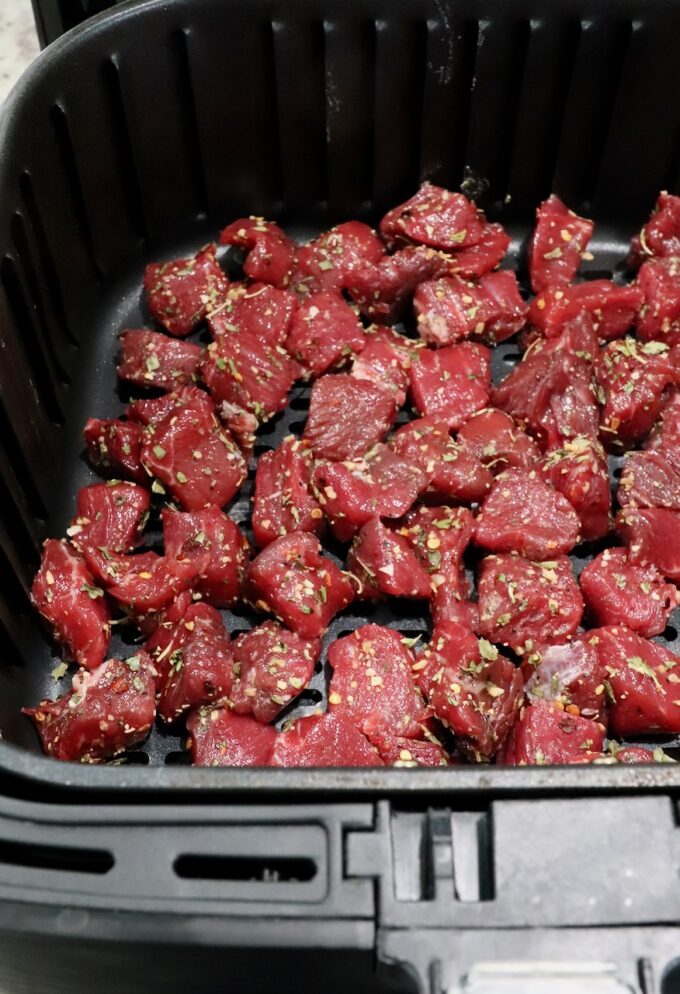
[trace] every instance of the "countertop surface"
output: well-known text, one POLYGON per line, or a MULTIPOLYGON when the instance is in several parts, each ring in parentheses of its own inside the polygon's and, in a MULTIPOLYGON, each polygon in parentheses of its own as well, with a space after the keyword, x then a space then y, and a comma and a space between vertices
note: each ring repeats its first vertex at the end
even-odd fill
POLYGON ((4 99, 20 75, 39 51, 39 47, 30 0, 0 0, 0 102, 4 99))

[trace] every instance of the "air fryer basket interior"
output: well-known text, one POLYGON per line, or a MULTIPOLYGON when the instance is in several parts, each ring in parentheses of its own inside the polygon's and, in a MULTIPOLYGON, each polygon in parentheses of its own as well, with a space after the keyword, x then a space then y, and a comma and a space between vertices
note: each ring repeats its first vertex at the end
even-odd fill
MULTIPOLYGON (((587 276, 619 271, 630 235, 642 224, 660 189, 677 190, 680 170, 677 53, 680 6, 658 0, 601 2, 506 0, 501 4, 418 0, 250 0, 138 0, 71 32, 48 50, 26 74, 4 109, 0 131, 0 721, 0 765, 35 776, 114 786, 121 769, 70 769, 41 758, 34 730, 18 709, 56 691, 53 648, 30 611, 26 596, 45 535, 62 535, 73 511, 76 488, 95 478, 81 456, 80 432, 87 416, 114 416, 127 397, 115 381, 116 334, 148 320, 139 298, 143 263, 197 248, 236 216, 254 213, 277 219, 301 237, 351 217, 373 222, 427 179, 476 194, 490 217, 506 223, 514 238, 509 264, 522 271, 521 244, 531 228, 534 206, 552 190, 598 222, 587 276)), ((404 777, 448 787, 476 785, 480 778, 526 784, 637 783, 639 770, 577 768, 559 771, 461 770, 324 773, 324 784, 404 784, 404 777)), ((189 783, 189 777, 228 777, 223 783, 314 782, 291 771, 198 771, 182 769, 181 738, 155 732, 147 749, 132 755, 125 777, 141 784, 189 783)), ((260 431, 256 455, 305 422, 306 392, 299 388, 286 414, 260 431)), ((331 627, 332 638, 365 619, 388 620, 393 612, 380 607, 346 611, 331 627)), ((295 713, 303 713, 323 702, 324 674, 318 672, 295 713)), ((426 630, 425 615, 418 608, 391 623, 409 634, 426 630)), ((497 378, 519 354, 511 344, 498 352, 497 378)), ((232 631, 249 626, 245 613, 226 617, 232 631)), ((666 783, 679 775, 665 768, 644 775, 666 783)), ((232 510, 237 521, 247 516, 247 491, 232 510)))

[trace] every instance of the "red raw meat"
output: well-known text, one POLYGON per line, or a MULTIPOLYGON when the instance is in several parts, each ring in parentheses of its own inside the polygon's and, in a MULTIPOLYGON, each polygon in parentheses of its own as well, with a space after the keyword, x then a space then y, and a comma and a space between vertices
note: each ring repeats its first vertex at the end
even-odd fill
POLYGON ((193 765, 200 766, 237 767, 267 766, 277 734, 273 727, 259 722, 248 716, 237 714, 227 707, 218 707, 195 710, 187 720, 187 729, 190 735, 189 746, 191 750, 193 765))
POLYGON ((634 267, 652 257, 663 258, 680 255, 680 197, 661 191, 650 219, 642 228, 639 234, 632 239, 629 263, 634 267))
POLYGON ((583 599, 573 575, 570 561, 565 555, 548 562, 532 562, 518 555, 506 554, 483 558, 479 571, 478 584, 480 633, 492 641, 506 645, 519 653, 532 651, 541 646, 566 640, 575 634, 583 613, 583 599))
POLYGON ((540 700, 522 709, 497 757, 498 765, 556 765, 587 761, 590 754, 601 753, 604 745, 604 730, 602 725, 591 719, 570 713, 540 700))
POLYGON ((419 283, 444 275, 450 271, 451 258, 432 249, 422 246, 412 246, 396 251, 393 255, 385 256, 378 263, 365 265, 357 269, 348 277, 345 284, 350 296, 364 316, 380 324, 391 324, 398 318, 419 283))
POLYGON ((680 582, 680 512, 660 508, 648 509, 628 507, 621 511, 616 518, 616 531, 621 540, 628 546, 631 562, 638 564, 653 564, 663 576, 675 582, 680 582))
POLYGON ((162 514, 164 545, 166 556, 190 559, 198 558, 202 562, 208 559, 195 586, 196 591, 210 603, 218 607, 229 607, 239 600, 250 551, 249 543, 235 522, 216 506, 208 506, 202 510, 189 513, 180 512, 168 507, 164 508, 162 514))
POLYGON ((413 243, 453 252, 477 244, 482 240, 484 217, 474 204, 462 194, 453 192, 426 182, 420 188, 416 194, 404 203, 387 212, 380 223, 380 232, 387 242, 397 246, 413 243))
POLYGON ((438 499, 465 503, 481 501, 491 487, 492 475, 475 456, 453 441, 446 424, 433 418, 424 417, 408 423, 397 430, 389 442, 390 447, 407 462, 420 468, 428 481, 425 495, 432 495, 438 499))
MULTIPOLYGON (((202 413, 209 418, 214 418, 216 414, 214 404, 206 391, 195 386, 185 386, 176 391, 151 399, 141 399, 133 401, 128 407, 126 412, 128 417, 142 425, 154 427, 159 424, 170 414, 176 414, 182 409, 188 408, 202 413)), ((144 475, 147 480, 149 475, 144 475)))
POLYGON ((288 435, 275 450, 263 453, 258 460, 255 481, 254 501, 251 523, 256 543, 262 548, 279 537, 292 532, 303 531, 317 534, 322 531, 324 523, 323 512, 311 489, 312 460, 310 451, 303 442, 288 435))
POLYGON ((680 449, 680 393, 673 392, 664 407, 660 418, 655 424, 644 446, 646 450, 658 451, 662 450, 666 452, 676 449, 680 449))
POLYGON ((588 613, 596 625, 608 625, 623 623, 630 629, 645 637, 661 634, 666 626, 668 617, 679 603, 677 590, 672 584, 666 583, 663 577, 653 565, 640 565, 630 562, 626 550, 618 548, 604 550, 581 571, 579 582, 588 613))
POLYGON ((209 554, 206 550, 204 555, 189 559, 170 556, 159 556, 154 553, 146 553, 139 556, 123 557, 115 557, 121 564, 108 589, 109 594, 120 603, 136 613, 154 612, 168 605, 178 594, 194 585, 195 581, 204 571, 209 561, 209 554))
POLYGON ((72 658, 80 665, 92 670, 98 667, 105 659, 110 637, 109 611, 102 590, 94 584, 94 579, 81 556, 77 554, 68 543, 50 539, 44 543, 40 567, 33 582, 31 593, 31 600, 38 611, 52 627, 55 636, 72 658))
POLYGON ((432 740, 409 739, 388 734, 381 737, 376 737, 376 745, 384 764, 402 768, 447 766, 451 764, 450 758, 440 743, 432 740))
POLYGON ((363 350, 366 340, 363 328, 351 306, 339 294, 325 292, 314 294, 302 303, 292 321, 286 344, 287 352, 302 365, 306 378, 313 378, 322 374, 331 368, 346 364, 350 358, 363 350))
POLYGON ((312 677, 321 648, 320 639, 306 640, 274 621, 266 621, 238 637, 233 644, 235 682, 230 693, 230 698, 236 711, 241 714, 249 714, 260 722, 271 722, 306 687, 312 677))
POLYGON ((302 371, 297 363, 290 359, 286 351, 277 345, 273 347, 249 332, 235 332, 208 347, 206 357, 200 367, 202 376, 216 405, 226 403, 250 412, 261 421, 268 421, 274 414, 285 409, 291 387, 302 371))
POLYGON ((476 523, 475 541, 478 546, 497 552, 518 552, 532 559, 547 559, 570 551, 579 541, 580 521, 570 503, 550 485, 546 483, 533 471, 510 469, 496 477, 490 493, 485 499, 476 523))
POLYGON ((576 437, 564 441, 560 448, 550 450, 541 461, 540 470, 545 480, 566 498, 578 514, 581 524, 581 539, 588 542, 608 535, 612 522, 610 511, 611 495, 607 459, 600 443, 593 439, 585 437, 576 437))
POLYGON ((242 284, 232 284, 224 304, 208 317, 208 326, 213 337, 217 340, 228 338, 232 332, 241 331, 252 335, 273 347, 284 344, 288 334, 291 322, 298 306, 298 298, 292 291, 278 288, 265 283, 256 283, 249 286, 242 284))
POLYGON ((144 275, 144 286, 151 315, 171 334, 178 337, 185 337, 203 320, 225 300, 229 284, 228 278, 216 260, 216 245, 210 244, 193 256, 162 263, 155 263, 147 266, 144 275))
POLYGON ((91 671, 81 670, 73 677, 72 690, 55 701, 43 701, 37 708, 22 708, 23 712, 34 719, 45 753, 59 760, 93 762, 114 756, 143 741, 147 737, 155 716, 156 671, 146 652, 141 651, 125 660, 109 659, 91 671))
POLYGON ((248 473, 245 459, 229 434, 219 428, 215 418, 204 410, 192 407, 185 407, 167 415, 155 428, 142 449, 142 462, 152 476, 156 476, 185 510, 196 511, 210 504, 225 506, 238 491, 248 473))
POLYGON ((644 295, 644 302, 637 316, 636 329, 639 339, 643 341, 661 340, 671 346, 680 344, 680 258, 672 257, 661 259, 652 259, 642 265, 637 278, 637 283, 644 295))
POLYGON ((479 279, 497 268, 505 255, 511 240, 504 228, 498 223, 484 223, 481 241, 475 245, 456 252, 452 257, 449 272, 460 276, 465 279, 479 279))
POLYGON ((319 292, 340 292, 349 277, 356 271, 377 263, 382 259, 385 249, 375 232, 366 224, 356 221, 349 221, 331 229, 305 245, 297 248, 295 264, 290 283, 297 293, 304 295, 319 292))
POLYGON ((150 507, 149 492, 134 483, 123 483, 112 481, 108 483, 95 484, 79 489, 77 501, 77 514, 67 532, 74 546, 80 550, 85 547, 97 548, 117 552, 127 552, 140 544, 150 507))
POLYGON ((364 350, 354 358, 350 375, 370 382, 392 394, 397 407, 402 407, 405 403, 410 380, 409 371, 413 360, 418 358, 421 345, 404 337, 392 329, 373 326, 367 329, 364 350))
POLYGON ((377 751, 346 715, 334 711, 321 715, 312 715, 298 719, 290 728, 276 736, 269 765, 279 767, 356 767, 384 765, 377 751))
POLYGON ((83 435, 91 463, 102 475, 129 478, 139 483, 148 483, 148 476, 141 465, 140 461, 143 436, 141 426, 135 422, 115 419, 97 419, 89 418, 85 425, 83 435))
POLYGON ((163 389, 169 391, 194 381, 203 351, 200 346, 176 340, 158 332, 143 330, 125 330, 120 337, 121 345, 121 360, 117 368, 118 378, 142 387, 150 387, 163 389))
POLYGON ((498 410, 489 408, 474 414, 462 427, 458 433, 457 440, 464 450, 478 459, 496 475, 510 467, 529 469, 540 459, 540 452, 535 443, 510 415, 498 410))
POLYGON ((539 293, 532 302, 529 309, 529 322, 549 338, 559 336, 570 321, 584 313, 591 317, 598 337, 602 339, 615 339, 623 335, 633 324, 643 300, 642 290, 634 284, 621 286, 608 280, 600 279, 566 286, 551 286, 539 293))
POLYGON ((676 449, 658 449, 649 451, 629 453, 624 462, 616 498, 621 506, 656 507, 680 511, 680 451, 676 449))
POLYGON ((659 747, 653 750, 632 746, 627 746, 617 750, 614 756, 615 760, 619 763, 629 765, 642 763, 647 764, 659 762, 673 762, 659 747))
POLYGON ((428 598, 431 593, 430 577, 419 561, 409 542, 404 538, 385 527, 377 517, 363 525, 355 539, 348 555, 347 568, 358 581, 358 597, 369 599, 378 598, 382 595, 415 598, 428 598))
POLYGON ((600 428, 604 444, 608 447, 639 441, 647 434, 660 414, 667 396, 667 388, 679 381, 678 371, 666 345, 660 342, 650 342, 643 345, 628 337, 619 341, 609 343, 602 351, 596 365, 596 370, 599 387, 600 400, 603 405, 600 428))
POLYGON ((475 284, 454 275, 422 283, 415 289, 414 304, 420 337, 430 344, 446 347, 470 336, 494 346, 512 336, 524 326, 529 307, 521 297, 515 274, 506 270, 488 274, 475 284))
POLYGON ((296 246, 279 226, 260 217, 238 218, 220 232, 220 243, 249 249, 243 267, 244 272, 251 280, 279 286, 287 285, 294 260, 296 246))
POLYGON ((485 407, 488 402, 491 384, 490 353, 486 346, 465 342, 436 350, 423 350, 411 366, 410 375, 412 403, 419 414, 431 416, 445 422, 451 430, 457 430, 477 411, 485 407))
POLYGON ((528 249, 529 268, 533 292, 538 293, 549 286, 570 284, 575 276, 594 229, 594 223, 573 213, 554 193, 536 209, 536 225, 528 249))
POLYGON ((333 617, 354 599, 354 588, 348 577, 329 559, 323 556, 320 544, 315 536, 305 533, 295 533, 279 538, 266 547, 251 563, 248 570, 248 582, 257 608, 272 612, 303 638, 317 638, 326 630, 333 617))
POLYGON ((530 654, 521 667, 526 679, 525 689, 531 703, 537 699, 561 705, 567 713, 581 716, 606 724, 606 698, 604 681, 607 675, 604 666, 586 633, 564 644, 548 646, 530 654))
POLYGON ((396 411, 394 398, 385 390, 374 384, 347 374, 326 375, 314 384, 311 394, 308 417, 303 437, 311 447, 316 458, 337 461, 363 455, 376 443, 383 439, 392 425, 396 411))

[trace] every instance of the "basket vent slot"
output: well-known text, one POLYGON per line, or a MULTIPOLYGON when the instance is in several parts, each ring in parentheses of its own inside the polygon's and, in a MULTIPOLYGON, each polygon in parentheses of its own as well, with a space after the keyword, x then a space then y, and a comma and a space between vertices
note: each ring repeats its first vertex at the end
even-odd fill
POLYGON ((314 879, 319 869, 313 859, 302 857, 277 857, 199 855, 183 854, 177 858, 174 864, 175 873, 181 878, 186 879, 235 881, 265 883, 281 883, 308 882, 314 879))
POLYGON ((137 238, 144 239, 148 238, 148 232, 143 204, 143 199, 121 85, 120 70, 117 61, 112 56, 102 64, 102 77, 110 111, 111 125, 116 136, 115 145, 119 152, 118 158, 119 172, 132 230, 137 238))
POLYGON ((78 849, 66 847, 41 845, 11 840, 0 840, 0 862, 9 865, 34 869, 56 870, 74 873, 105 875, 113 868, 115 861, 113 855, 105 850, 87 849, 78 849))

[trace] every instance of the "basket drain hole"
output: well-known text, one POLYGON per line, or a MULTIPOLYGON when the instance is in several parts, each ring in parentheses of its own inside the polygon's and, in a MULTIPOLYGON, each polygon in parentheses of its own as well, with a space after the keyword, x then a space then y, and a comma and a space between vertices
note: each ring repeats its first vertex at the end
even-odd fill
POLYGON ((238 881, 262 883, 310 882, 317 874, 317 865, 314 860, 304 857, 282 857, 228 856, 185 854, 176 859, 173 868, 179 878, 189 879, 238 881))
POLYGON ((44 846, 30 843, 2 840, 0 844, 0 863, 34 869, 56 870, 77 873, 104 875, 113 868, 115 861, 112 854, 104 850, 80 849, 52 846, 44 846))

